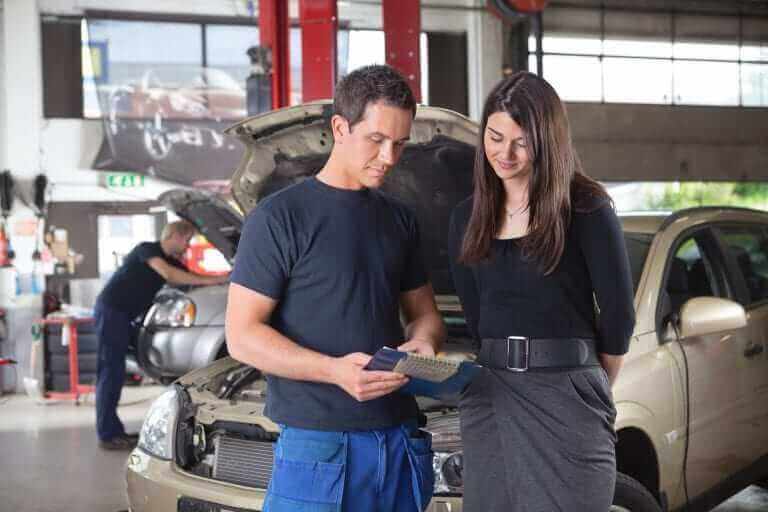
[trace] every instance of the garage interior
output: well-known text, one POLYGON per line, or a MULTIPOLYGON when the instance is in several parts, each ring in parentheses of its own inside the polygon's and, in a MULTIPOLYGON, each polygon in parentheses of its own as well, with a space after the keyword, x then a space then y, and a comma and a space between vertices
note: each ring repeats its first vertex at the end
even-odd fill
MULTIPOLYGON (((129 509, 125 477, 128 452, 100 450, 95 433, 94 387, 97 361, 92 311, 99 291, 137 242, 158 239, 165 225, 183 217, 169 207, 174 191, 203 191, 204 196, 231 197, 230 180, 244 155, 243 144, 224 130, 246 118, 333 97, 336 80, 366 64, 390 64, 405 76, 421 104, 452 110, 478 123, 486 95, 501 78, 522 69, 541 75, 553 85, 566 104, 575 146, 587 173, 605 185, 619 213, 672 211, 701 206, 745 207, 768 212, 768 0, 225 0, 0 0, 0 203, 0 448, 0 511, 49 512, 115 512, 129 509)), ((179 375, 211 363, 191 356, 167 371, 152 367, 156 360, 138 354, 128 364, 119 412, 128 432, 139 432, 151 405, 179 375)), ((195 237, 185 257, 188 268, 212 277, 227 274, 232 260, 212 233, 195 237)), ((710 505, 715 512, 768 512, 768 474, 764 480, 710 505)), ((455 512, 455 508, 432 506, 431 512, 455 512)), ((768 375, 768 352, 759 356, 768 375)), ((768 388, 762 388, 762 402, 768 402, 768 388)))

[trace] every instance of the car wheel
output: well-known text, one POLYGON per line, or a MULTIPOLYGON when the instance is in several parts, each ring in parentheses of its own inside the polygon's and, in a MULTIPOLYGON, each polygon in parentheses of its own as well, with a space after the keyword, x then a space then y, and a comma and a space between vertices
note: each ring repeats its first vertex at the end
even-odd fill
POLYGON ((622 473, 617 473, 614 499, 610 512, 662 512, 661 507, 652 494, 640 483, 634 479, 622 473))

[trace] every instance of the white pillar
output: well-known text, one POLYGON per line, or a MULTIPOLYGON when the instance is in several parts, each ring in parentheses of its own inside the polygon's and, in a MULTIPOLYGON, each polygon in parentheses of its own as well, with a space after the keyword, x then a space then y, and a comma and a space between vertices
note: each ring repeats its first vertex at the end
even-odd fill
POLYGON ((468 68, 469 117, 479 122, 482 113, 482 108, 487 94, 502 77, 502 64, 503 40, 502 21, 496 16, 486 10, 477 10, 471 12, 468 16, 467 36, 468 40, 467 50, 468 68))
POLYGON ((2 10, 2 28, 0 32, 0 118, 0 169, 9 168, 16 178, 30 178, 40 171, 40 131, 42 120, 42 85, 40 19, 36 0, 5 0, 2 10))

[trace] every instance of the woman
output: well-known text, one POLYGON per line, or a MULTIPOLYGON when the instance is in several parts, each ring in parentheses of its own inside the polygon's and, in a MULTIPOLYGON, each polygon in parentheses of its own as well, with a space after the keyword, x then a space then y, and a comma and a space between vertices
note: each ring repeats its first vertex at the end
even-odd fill
POLYGON ((485 104, 474 168, 474 194, 456 207, 451 218, 450 243, 453 277, 471 333, 481 344, 478 360, 486 368, 461 396, 460 408, 465 467, 464 508, 470 512, 500 511, 509 512, 598 512, 610 510, 615 484, 615 412, 610 387, 619 370, 634 324, 631 278, 621 228, 605 189, 582 172, 571 141, 566 111, 553 88, 541 77, 522 71, 503 80, 491 92, 485 104))

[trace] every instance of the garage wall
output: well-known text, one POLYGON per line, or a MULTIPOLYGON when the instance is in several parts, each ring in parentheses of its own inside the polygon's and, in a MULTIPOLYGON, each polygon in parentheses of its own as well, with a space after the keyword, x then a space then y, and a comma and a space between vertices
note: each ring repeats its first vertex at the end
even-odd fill
POLYGON ((571 103, 567 105, 575 144, 588 174, 604 180, 639 181, 695 180, 768 180, 768 110, 731 108, 571 103))

